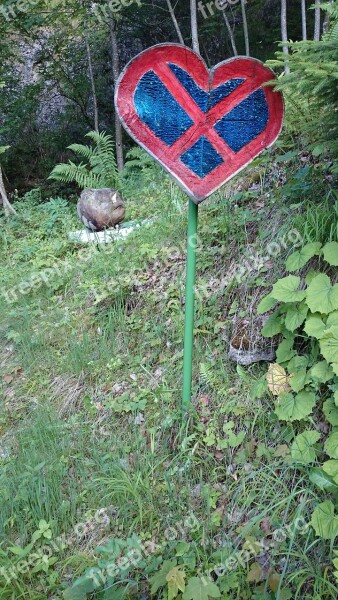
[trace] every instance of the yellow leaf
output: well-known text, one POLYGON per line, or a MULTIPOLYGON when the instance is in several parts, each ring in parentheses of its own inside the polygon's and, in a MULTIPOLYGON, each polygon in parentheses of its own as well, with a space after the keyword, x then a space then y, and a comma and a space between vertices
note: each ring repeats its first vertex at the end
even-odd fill
POLYGON ((174 566, 169 572, 166 576, 166 580, 168 583, 168 600, 173 600, 177 596, 179 591, 184 592, 185 588, 185 572, 181 570, 178 566, 174 566))
POLYGON ((277 363, 269 364, 268 372, 266 376, 268 387, 274 396, 279 396, 281 393, 290 391, 289 378, 284 368, 277 363))

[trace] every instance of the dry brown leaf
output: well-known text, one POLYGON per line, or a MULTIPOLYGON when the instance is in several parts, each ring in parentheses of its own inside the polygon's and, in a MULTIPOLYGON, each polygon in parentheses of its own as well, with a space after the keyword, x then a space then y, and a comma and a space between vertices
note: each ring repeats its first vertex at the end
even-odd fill
POLYGON ((266 376, 268 387, 274 396, 278 396, 284 392, 288 392, 292 390, 289 384, 289 378, 284 368, 277 363, 273 363, 269 365, 268 372, 266 376))

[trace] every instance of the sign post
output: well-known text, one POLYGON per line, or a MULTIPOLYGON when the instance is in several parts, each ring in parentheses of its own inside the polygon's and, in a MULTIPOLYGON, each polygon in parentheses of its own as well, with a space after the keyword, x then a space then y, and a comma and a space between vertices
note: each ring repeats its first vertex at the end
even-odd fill
POLYGON ((194 335, 195 284, 196 278, 196 254, 197 238, 198 216, 198 206, 189 198, 187 238, 186 284, 185 305, 184 349, 183 366, 183 382, 182 405, 182 410, 184 414, 189 410, 191 400, 192 378, 194 335))
POLYGON ((276 78, 272 71, 256 59, 245 57, 236 57, 220 63, 209 71, 199 55, 187 47, 176 44, 160 44, 142 52, 129 62, 119 77, 115 92, 115 107, 124 128, 149 154, 159 162, 189 197, 187 244, 186 287, 183 374, 182 413, 186 413, 191 405, 192 376, 194 333, 194 313, 198 204, 204 200, 254 160, 259 154, 272 145, 280 133, 283 121, 284 107, 282 95, 267 84, 276 78))

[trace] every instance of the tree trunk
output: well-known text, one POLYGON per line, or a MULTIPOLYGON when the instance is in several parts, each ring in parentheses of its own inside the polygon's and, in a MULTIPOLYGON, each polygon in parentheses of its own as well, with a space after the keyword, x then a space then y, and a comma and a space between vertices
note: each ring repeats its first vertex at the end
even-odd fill
POLYGON ((307 29, 306 10, 306 0, 301 0, 301 4, 302 22, 302 37, 303 41, 306 41, 307 39, 307 29))
POLYGON ((245 9, 246 0, 241 0, 242 17, 243 21, 244 38, 245 42, 245 50, 246 56, 250 56, 249 36, 248 32, 248 28, 246 14, 246 7, 245 9))
POLYGON ((91 85, 94 114, 94 128, 96 132, 99 132, 99 124, 98 107, 96 89, 94 76, 92 63, 92 59, 90 47, 87 33, 85 33, 85 40, 87 56, 89 76, 91 85))
POLYGON ((233 31, 230 25, 230 23, 226 14, 225 10, 226 9, 222 10, 223 17, 226 25, 230 40, 234 56, 237 56, 238 54, 237 48, 235 42, 233 31))
POLYGON ((192 47, 195 52, 199 54, 200 54, 199 42, 198 35, 197 14, 196 0, 190 0, 191 22, 192 47))
POLYGON ((175 15, 174 10, 171 3, 171 0, 167 0, 167 3, 170 15, 174 25, 179 41, 182 45, 185 45, 183 37, 178 23, 175 15))
MULTIPOLYGON (((116 32, 116 24, 112 13, 110 10, 109 19, 109 27, 111 47, 112 62, 112 66, 114 85, 114 89, 116 89, 116 85, 119 75, 119 63, 118 46, 116 32)), ((116 109, 115 111, 115 135, 116 149, 117 167, 119 172, 123 171, 124 165, 123 149, 122 126, 118 116, 116 109)))
MULTIPOLYGON (((281 30, 282 42, 287 42, 288 40, 287 27, 287 0, 281 0, 281 30)), ((285 74, 288 74, 290 71, 287 58, 286 57, 285 64, 285 74)), ((289 53, 289 49, 287 45, 283 45, 283 52, 284 52, 287 57, 289 53)))
POLYGON ((3 180, 3 177, 1 165, 0 166, 0 205, 2 205, 3 206, 5 215, 8 216, 9 214, 13 214, 16 215, 17 213, 10 203, 8 199, 3 180))
POLYGON ((319 41, 320 39, 321 16, 320 1, 320 0, 315 0, 315 18, 314 37, 314 41, 319 41))

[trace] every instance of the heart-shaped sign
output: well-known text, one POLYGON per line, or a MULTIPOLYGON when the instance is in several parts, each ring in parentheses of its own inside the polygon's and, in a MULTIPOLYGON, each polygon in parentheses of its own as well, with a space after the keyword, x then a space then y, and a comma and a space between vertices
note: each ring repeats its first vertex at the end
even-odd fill
POLYGON ((161 44, 148 49, 131 60, 122 73, 116 86, 115 105, 123 125, 130 135, 165 168, 190 197, 198 204, 246 166, 265 149, 273 144, 281 130, 284 110, 282 94, 263 84, 276 78, 273 72, 256 59, 240 57, 222 62, 209 71, 200 56, 185 46, 173 44, 161 44))

